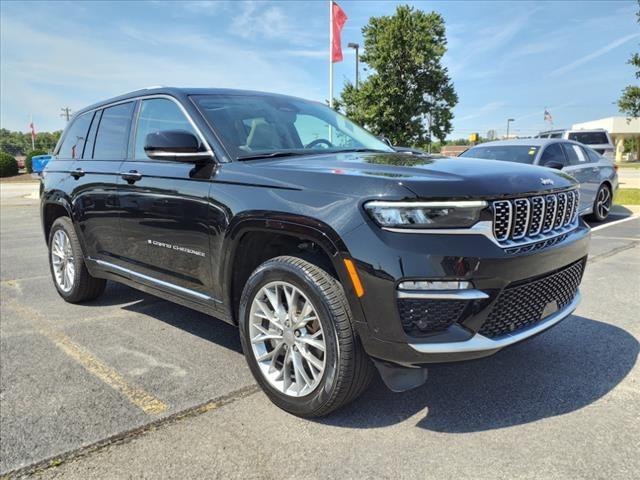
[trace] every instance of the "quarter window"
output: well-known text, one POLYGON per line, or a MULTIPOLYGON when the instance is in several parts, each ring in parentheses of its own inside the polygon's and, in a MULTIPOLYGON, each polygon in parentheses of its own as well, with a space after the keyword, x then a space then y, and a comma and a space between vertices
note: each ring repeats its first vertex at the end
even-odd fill
POLYGON ((179 107, 173 101, 162 98, 143 100, 138 118, 135 143, 135 159, 149 159, 144 150, 145 140, 147 135, 152 133, 171 130, 180 130, 189 132, 196 135, 196 133, 192 126, 179 107))
POLYGON ((104 109, 98 128, 94 149, 94 153, 93 158, 101 160, 124 160, 127 155, 127 151, 129 131, 134 104, 133 102, 129 102, 104 109))
POLYGON ((93 112, 89 112, 78 116, 69 127, 58 152, 58 157, 62 159, 77 159, 82 157, 84 146, 87 138, 87 134, 93 117, 93 112))
POLYGON ((586 151, 590 162, 595 163, 600 162, 602 158, 597 152, 589 148, 585 148, 584 150, 586 151))
POLYGON ((544 151, 541 157, 540 165, 544 166, 551 162, 556 162, 562 165, 566 166, 567 162, 566 158, 559 143, 554 143, 547 146, 544 151))

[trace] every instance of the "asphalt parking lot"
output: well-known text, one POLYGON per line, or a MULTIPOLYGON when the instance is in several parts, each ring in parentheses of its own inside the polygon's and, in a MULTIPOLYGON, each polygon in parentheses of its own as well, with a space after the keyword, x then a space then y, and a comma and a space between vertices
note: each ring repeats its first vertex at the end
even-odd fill
POLYGON ((377 379, 360 399, 324 420, 300 420, 274 407, 255 385, 242 356, 236 329, 196 312, 113 283, 99 300, 83 305, 68 305, 59 298, 49 278, 46 249, 40 228, 36 201, 17 188, 2 186, 0 283, 0 473, 51 478, 364 478, 368 477, 401 478, 450 477, 461 478, 636 478, 640 469, 640 370, 637 365, 640 334, 640 218, 616 217, 593 231, 590 259, 582 285, 583 302, 573 316, 548 332, 487 359, 432 368, 426 385, 410 392, 394 395, 377 379))

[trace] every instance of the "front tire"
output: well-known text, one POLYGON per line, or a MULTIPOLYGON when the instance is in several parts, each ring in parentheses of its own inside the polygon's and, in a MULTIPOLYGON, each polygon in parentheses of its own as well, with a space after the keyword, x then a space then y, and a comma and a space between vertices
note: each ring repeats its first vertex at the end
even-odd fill
POLYGON ((608 217, 612 204, 612 194, 610 188, 606 184, 602 184, 599 188, 594 201, 592 214, 589 216, 590 220, 598 222, 602 222, 608 217))
POLYGON ((97 278, 91 276, 86 267, 81 246, 72 223, 68 217, 60 217, 54 221, 50 231, 48 244, 49 248, 49 259, 50 269, 54 284, 60 296, 69 303, 77 303, 95 299, 105 291, 106 280, 97 278))
POLYGON ((325 415, 356 398, 366 389, 372 377, 373 365, 363 349, 353 327, 350 310, 341 284, 319 266, 297 257, 283 256, 266 261, 255 270, 245 285, 240 304, 240 333, 244 354, 254 377, 270 399, 279 407, 300 417, 316 417, 325 415))

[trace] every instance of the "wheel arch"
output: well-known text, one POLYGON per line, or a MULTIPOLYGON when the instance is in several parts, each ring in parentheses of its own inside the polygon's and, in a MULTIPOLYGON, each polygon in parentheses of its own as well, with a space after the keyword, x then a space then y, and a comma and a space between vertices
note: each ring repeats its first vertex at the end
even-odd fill
MULTIPOLYGON (((325 223, 306 216, 265 212, 261 211, 245 213, 234 218, 227 230, 224 241, 219 279, 225 304, 229 306, 229 313, 233 323, 237 323, 238 304, 246 279, 259 264, 277 255, 269 255, 268 250, 269 245, 250 243, 246 240, 252 236, 256 239, 268 241, 269 239, 286 244, 292 247, 308 242, 319 249, 320 253, 326 258, 338 280, 345 286, 348 275, 342 259, 349 255, 346 246, 335 230, 325 223), (253 256, 260 261, 257 266, 249 261, 250 269, 236 268, 245 256, 245 248, 261 246, 267 252, 253 256)), ((295 252, 286 251, 281 254, 291 254, 295 252)), ((304 249, 299 251, 304 259, 304 249)), ((314 255, 312 247, 308 255, 314 255)))
POLYGON ((43 194, 41 204, 41 219, 43 231, 45 237, 45 241, 48 242, 50 230, 56 219, 63 216, 69 217, 75 225, 72 212, 71 203, 64 193, 59 191, 53 191, 44 193, 43 194))

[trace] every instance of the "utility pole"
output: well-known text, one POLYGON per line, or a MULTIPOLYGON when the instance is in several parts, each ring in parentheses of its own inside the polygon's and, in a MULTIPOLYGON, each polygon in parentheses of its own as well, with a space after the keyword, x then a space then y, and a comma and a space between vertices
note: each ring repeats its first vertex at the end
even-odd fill
POLYGON ((357 91, 359 88, 359 44, 350 42, 347 46, 349 48, 353 48, 355 51, 355 87, 357 91))
POLYGON ((60 114, 61 117, 65 118, 67 122, 69 122, 71 115, 71 109, 68 107, 65 107, 60 109, 63 113, 60 114))

